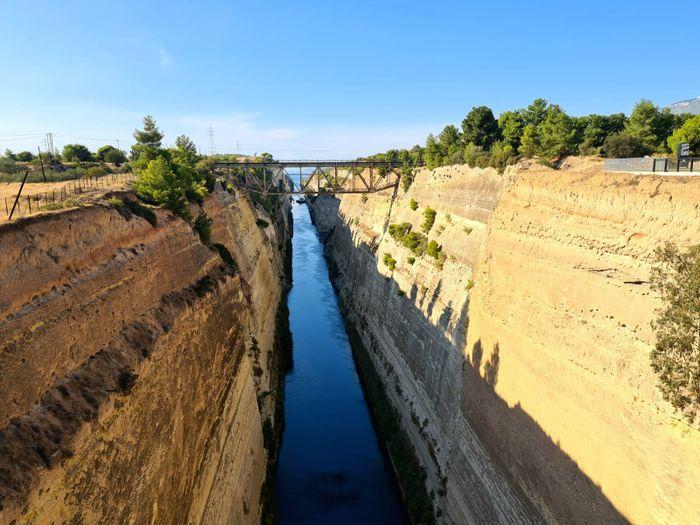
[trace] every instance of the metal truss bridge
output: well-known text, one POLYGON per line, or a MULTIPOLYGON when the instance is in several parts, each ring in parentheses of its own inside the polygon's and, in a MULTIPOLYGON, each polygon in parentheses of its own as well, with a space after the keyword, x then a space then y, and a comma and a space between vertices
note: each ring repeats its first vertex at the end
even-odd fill
POLYGON ((214 169, 226 180, 241 188, 257 193, 279 195, 330 193, 339 194, 370 193, 395 188, 401 179, 402 162, 319 160, 304 160, 302 161, 261 161, 239 162, 217 162, 213 164, 214 169))

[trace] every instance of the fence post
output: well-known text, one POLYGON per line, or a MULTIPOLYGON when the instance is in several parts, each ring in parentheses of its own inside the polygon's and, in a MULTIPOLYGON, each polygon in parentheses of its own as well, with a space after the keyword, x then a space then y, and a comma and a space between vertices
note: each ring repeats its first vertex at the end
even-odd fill
POLYGON ((31 197, 29 196, 27 196, 27 199, 29 210, 30 215, 32 212, 31 201, 31 197))

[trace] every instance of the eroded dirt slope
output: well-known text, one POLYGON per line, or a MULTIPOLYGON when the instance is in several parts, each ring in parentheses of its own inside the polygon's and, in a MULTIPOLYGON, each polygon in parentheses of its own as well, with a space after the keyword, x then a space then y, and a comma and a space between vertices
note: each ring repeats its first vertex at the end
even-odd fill
POLYGON ((157 211, 156 227, 142 218, 103 204, 37 217, 0 227, 3 250, 0 254, 0 504, 0 522, 47 523, 60 520, 90 523, 122 522, 153 523, 256 523, 260 514, 260 494, 269 458, 263 442, 263 424, 274 425, 281 371, 274 347, 275 315, 285 287, 284 260, 289 225, 284 209, 263 230, 255 222, 262 214, 247 197, 218 190, 208 197, 203 207, 214 220, 212 240, 225 245, 237 264, 232 268, 214 248, 206 247, 188 224, 164 211, 157 211))

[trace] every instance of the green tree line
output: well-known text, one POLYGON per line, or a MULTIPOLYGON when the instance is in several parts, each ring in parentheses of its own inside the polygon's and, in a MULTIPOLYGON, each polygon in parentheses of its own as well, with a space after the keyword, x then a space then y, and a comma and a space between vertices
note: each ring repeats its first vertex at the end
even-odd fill
POLYGON ((504 112, 496 119, 492 110, 485 106, 474 107, 465 117, 459 126, 449 124, 437 135, 429 134, 424 147, 417 145, 410 149, 394 150, 368 158, 402 162, 408 166, 423 164, 430 168, 456 164, 467 164, 473 167, 492 167, 502 170, 522 157, 538 158, 551 162, 569 155, 594 155, 610 157, 634 157, 654 154, 673 155, 679 142, 689 141, 696 154, 700 154, 700 116, 674 115, 666 108, 660 108, 648 100, 638 101, 629 117, 622 113, 603 115, 570 116, 560 106, 537 98, 528 107, 504 112))

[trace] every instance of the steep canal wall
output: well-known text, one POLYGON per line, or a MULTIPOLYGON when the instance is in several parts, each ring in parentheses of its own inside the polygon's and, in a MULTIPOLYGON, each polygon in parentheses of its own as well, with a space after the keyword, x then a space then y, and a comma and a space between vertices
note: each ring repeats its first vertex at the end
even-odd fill
POLYGON ((202 206, 212 219, 212 243, 220 243, 219 249, 205 245, 187 223, 164 210, 155 210, 157 225, 127 211, 103 204, 30 218, 0 227, 0 513, 0 523, 84 522, 89 523, 258 523, 261 511, 260 495, 274 447, 283 368, 275 336, 276 314, 288 283, 285 259, 290 233, 287 202, 272 218, 246 196, 217 189, 202 206))
POLYGON ((536 522, 605 523, 626 521, 691 523, 700 520, 700 431, 678 416, 660 396, 648 357, 655 339, 649 325, 660 302, 648 285, 653 249, 669 238, 683 247, 700 242, 700 179, 603 174, 597 162, 572 159, 559 171, 528 163, 509 168, 503 176, 491 170, 451 167, 420 171, 408 192, 400 190, 367 196, 318 197, 311 205, 317 226, 326 238, 326 252, 346 317, 356 328, 428 474, 428 484, 441 520, 448 522, 536 522), (427 237, 442 246, 436 258, 417 255, 390 234, 390 224, 408 223, 419 233, 428 207, 437 212, 427 237))

